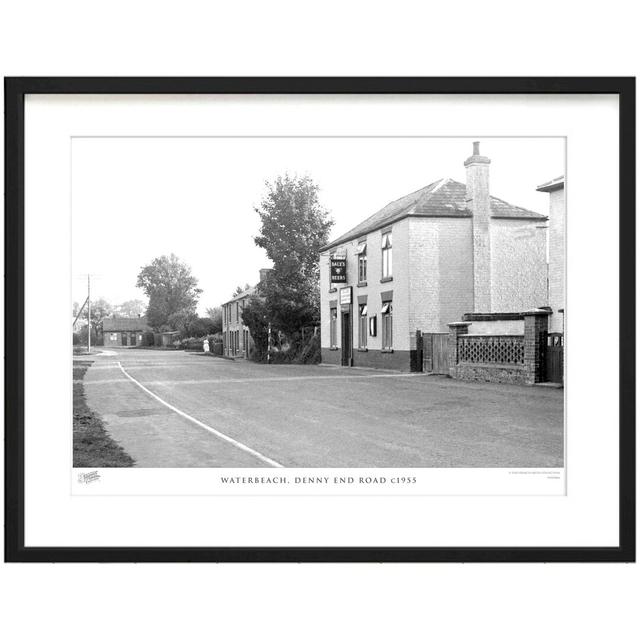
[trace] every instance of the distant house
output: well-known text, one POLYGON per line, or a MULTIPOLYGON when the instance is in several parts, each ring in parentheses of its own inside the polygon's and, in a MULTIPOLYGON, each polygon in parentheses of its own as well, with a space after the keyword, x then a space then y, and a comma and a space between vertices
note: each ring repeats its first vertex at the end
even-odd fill
POLYGON ((108 317, 103 319, 102 323, 104 347, 129 347, 138 346, 142 344, 143 333, 150 331, 147 322, 146 317, 131 318, 113 317, 108 317))
MULTIPOLYGON (((256 293, 257 284, 237 294, 233 298, 222 305, 223 321, 222 325, 223 343, 223 352, 225 356, 232 357, 249 358, 253 343, 248 327, 243 322, 242 317, 242 313, 250 296, 256 293)), ((270 269, 260 269, 260 281, 264 280, 270 269)))

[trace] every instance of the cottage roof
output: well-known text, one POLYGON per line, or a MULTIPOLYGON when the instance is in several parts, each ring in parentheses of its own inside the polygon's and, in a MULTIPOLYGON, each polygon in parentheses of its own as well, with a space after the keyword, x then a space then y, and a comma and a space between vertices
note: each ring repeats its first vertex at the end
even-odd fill
POLYGON ((102 320, 102 325, 103 331, 148 331, 147 319, 144 317, 131 318, 123 317, 107 317, 102 320))
MULTIPOLYGON (((466 199, 466 185, 449 178, 445 178, 432 183, 418 190, 390 203, 349 231, 323 247, 323 251, 381 228, 409 216, 422 217, 471 217, 471 211, 467 208, 466 199)), ((491 213, 493 218, 531 219, 546 220, 547 217, 535 212, 509 203, 494 196, 490 196, 491 213)))

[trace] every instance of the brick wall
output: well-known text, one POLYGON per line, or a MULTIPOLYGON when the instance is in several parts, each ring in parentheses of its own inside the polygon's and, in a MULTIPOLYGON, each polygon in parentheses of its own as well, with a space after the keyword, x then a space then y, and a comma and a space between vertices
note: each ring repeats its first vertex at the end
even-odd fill
POLYGON ((449 374, 452 378, 480 381, 519 384, 534 384, 545 380, 545 351, 548 321, 547 311, 533 310, 526 313, 524 317, 524 334, 509 337, 505 336, 495 336, 496 340, 487 335, 469 335, 470 322, 457 322, 449 324, 448 350, 449 366, 449 374), (471 350, 471 357, 464 357, 464 340, 485 342, 487 349, 471 350), (515 351, 502 351, 498 348, 492 347, 489 343, 495 343, 497 338, 504 346, 511 340, 514 346, 519 343, 518 358, 515 351), (478 357, 486 352, 494 357, 478 357))
POLYGON ((473 308, 472 233, 470 218, 410 218, 410 259, 409 266, 410 280, 409 291, 410 307, 409 324, 413 336, 418 328, 426 333, 448 331, 447 323, 460 320, 462 314, 473 308))
POLYGON ((529 221, 506 219, 493 219, 491 225, 492 312, 504 312, 521 311, 547 305, 546 284, 546 224, 542 221, 529 221))

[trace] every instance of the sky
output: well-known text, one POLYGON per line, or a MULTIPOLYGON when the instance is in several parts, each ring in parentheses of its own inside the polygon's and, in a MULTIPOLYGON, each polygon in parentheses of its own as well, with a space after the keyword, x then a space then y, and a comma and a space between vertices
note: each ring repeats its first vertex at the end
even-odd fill
POLYGON ((320 187, 320 201, 336 222, 330 237, 337 238, 388 203, 443 177, 465 182, 464 160, 472 153, 472 140, 479 140, 481 153, 491 158, 490 194, 547 215, 549 194, 536 192, 536 186, 565 173, 565 138, 400 138, 268 137, 157 138, 87 137, 72 140, 72 242, 73 300, 81 303, 85 300, 87 273, 91 274, 93 299, 103 297, 115 305, 134 298, 147 299, 135 283, 139 270, 160 255, 174 253, 189 265, 203 290, 198 309, 201 313, 230 299, 236 286, 257 283, 260 268, 270 266, 269 259, 253 240, 260 228, 256 210, 266 190, 265 183, 284 173, 310 176, 320 187))

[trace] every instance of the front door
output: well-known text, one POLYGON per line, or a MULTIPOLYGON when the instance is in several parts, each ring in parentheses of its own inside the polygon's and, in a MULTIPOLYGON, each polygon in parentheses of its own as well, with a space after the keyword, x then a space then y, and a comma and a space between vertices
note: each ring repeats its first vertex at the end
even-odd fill
POLYGON ((547 335, 546 356, 546 381, 563 384, 563 369, 564 365, 563 356, 563 334, 559 333, 550 333, 547 335))
POLYGON ((341 336, 342 340, 341 344, 342 350, 342 366, 351 366, 352 352, 352 335, 351 314, 348 312, 342 312, 342 319, 341 336))
POLYGON ((127 346, 127 334, 123 332, 121 334, 121 342, 122 346, 127 346))

